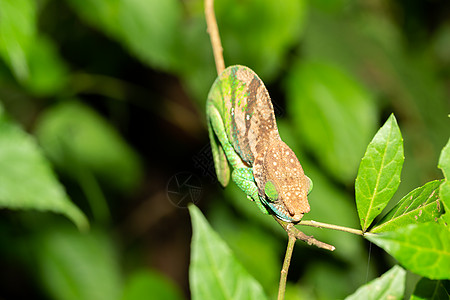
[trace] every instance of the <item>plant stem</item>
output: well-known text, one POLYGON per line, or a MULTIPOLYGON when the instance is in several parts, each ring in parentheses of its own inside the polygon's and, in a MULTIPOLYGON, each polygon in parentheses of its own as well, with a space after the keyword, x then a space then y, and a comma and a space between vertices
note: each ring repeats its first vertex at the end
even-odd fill
POLYGON ((302 220, 296 225, 301 225, 314 227, 319 228, 324 228, 341 231, 363 236, 365 234, 362 230, 350 228, 342 226, 314 221, 315 220, 302 220))
POLYGON ((214 9, 214 0, 205 0, 205 14, 207 26, 207 30, 210 36, 214 57, 217 71, 218 75, 225 69, 225 66, 223 56, 223 49, 221 43, 218 26, 216 20, 214 9))
POLYGON ((330 251, 334 251, 335 247, 333 246, 317 240, 312 236, 309 236, 305 234, 295 227, 294 227, 292 223, 286 222, 281 220, 274 216, 273 217, 285 230, 288 234, 289 236, 293 236, 297 239, 301 240, 305 242, 309 245, 313 245, 319 248, 325 249, 330 251))
POLYGON ((279 286, 278 295, 278 300, 284 300, 286 286, 287 276, 293 251, 297 237, 288 233, 288 243, 281 273, 279 286))

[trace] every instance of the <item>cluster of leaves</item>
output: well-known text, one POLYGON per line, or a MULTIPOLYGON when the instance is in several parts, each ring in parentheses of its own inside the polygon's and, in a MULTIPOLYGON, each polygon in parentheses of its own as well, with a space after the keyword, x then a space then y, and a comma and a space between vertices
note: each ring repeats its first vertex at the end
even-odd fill
MULTIPOLYGON (((449 214, 444 212, 449 212, 449 199, 446 190, 450 182, 448 177, 446 177, 444 182, 438 180, 432 181, 412 191, 405 196, 369 231, 367 230, 375 219, 390 201, 400 182, 400 175, 403 163, 403 144, 400 132, 395 121, 393 115, 379 131, 370 144, 361 163, 355 185, 357 207, 362 229, 366 234, 368 239, 381 247, 396 258, 400 263, 413 272, 432 279, 450 279, 450 239, 449 214), (370 235, 371 232, 380 234, 370 235)), ((439 166, 445 175, 448 176, 450 158, 450 139, 440 155, 439 166)))
MULTIPOLYGON (((177 153, 160 142, 158 156, 130 146, 131 135, 155 141, 159 130, 142 126, 137 133, 127 134, 113 112, 121 111, 119 120, 128 119, 127 111, 137 106, 190 136, 208 143, 203 121, 190 111, 203 113, 207 92, 216 75, 201 0, 65 0, 0 0, 0 180, 0 206, 4 208, 0 222, 1 252, 8 270, 14 271, 3 278, 33 278, 39 292, 57 299, 103 299, 182 298, 180 288, 156 270, 141 271, 144 259, 120 243, 126 234, 115 240, 118 214, 138 191, 144 174, 157 173, 149 184, 157 195, 165 193, 155 182, 168 174, 166 169, 151 170, 143 164, 170 166, 175 161, 186 158, 176 146, 177 153), (190 102, 181 104, 168 97, 154 97, 162 80, 155 83, 140 78, 142 70, 129 69, 129 62, 145 66, 147 78, 170 76, 176 78, 190 102), (63 214, 85 234, 74 230, 64 219, 52 214, 32 213, 30 209, 63 214), (128 273, 122 270, 126 261, 135 262, 128 273), (16 274, 11 265, 20 265, 25 276, 16 274), (140 93, 150 84, 152 93, 140 93), (93 106, 91 99, 107 104, 93 106)), ((315 188, 310 198, 311 210, 307 218, 351 227, 362 226, 367 238, 387 251, 405 268, 423 276, 422 281, 398 266, 355 293, 355 297, 379 286, 395 295, 410 294, 424 298, 427 290, 443 291, 442 266, 448 257, 435 251, 448 245, 448 232, 442 231, 449 215, 444 213, 449 192, 448 181, 428 181, 442 177, 436 165, 440 151, 448 139, 448 93, 450 24, 437 20, 432 32, 425 31, 426 18, 408 13, 425 10, 419 7, 393 7, 382 1, 366 5, 353 0, 330 1, 215 0, 215 7, 227 65, 244 64, 255 70, 268 86, 279 113, 277 120, 282 138, 297 154, 308 176, 314 180, 315 188), (370 145, 362 162, 364 150, 384 117, 392 112, 399 118, 405 140, 405 163, 402 174, 403 183, 398 185, 403 162, 403 142, 392 116, 370 145), (398 20, 398 10, 416 20, 419 28, 404 28, 398 20), (394 204, 390 201, 398 187, 398 194, 407 195, 394 204), (352 193, 355 176, 358 221, 352 193), (425 245, 419 250, 410 246, 425 245)), ((194 229, 190 282, 193 297, 214 296, 220 290, 226 296, 274 294, 277 287, 285 234, 272 219, 262 215, 233 184, 221 193, 205 197, 203 203, 210 223, 229 246, 222 245, 195 207, 191 208, 194 229), (223 258, 205 266, 202 259, 218 252, 223 258)), ((304 229, 319 239, 336 246, 336 253, 328 254, 306 247, 296 247, 286 294, 289 299, 314 298, 320 299, 343 298, 365 283, 365 275, 373 279, 394 264, 387 255, 375 253, 367 265, 367 246, 360 237, 327 230, 304 229)), ((448 145, 440 156, 439 165, 448 179, 448 145)), ((185 138, 164 129, 163 135, 182 144, 187 144, 185 138)), ((0 284, 10 288, 16 286, 3 279, 0 284)), ((187 268, 180 264, 180 273, 187 268)))
MULTIPOLYGON (((422 276, 411 296, 412 299, 444 299, 449 296, 450 262, 450 198, 448 192, 450 180, 447 176, 450 169, 450 140, 442 151, 439 166, 446 176, 445 180, 432 181, 412 191, 405 196, 374 226, 369 230, 373 221, 388 203, 399 186, 401 169, 403 164, 403 139, 393 114, 371 141, 361 162, 355 184, 356 196, 356 204, 362 229, 366 238, 381 247, 394 257, 406 269, 422 276)), ((261 286, 237 261, 224 242, 210 227, 197 208, 191 206, 194 232, 190 273, 192 293, 195 297, 201 299, 217 298, 246 299, 267 299, 261 286)), ((405 286, 406 270, 397 265, 382 276, 361 287, 345 299, 402 299, 405 295, 405 286)))

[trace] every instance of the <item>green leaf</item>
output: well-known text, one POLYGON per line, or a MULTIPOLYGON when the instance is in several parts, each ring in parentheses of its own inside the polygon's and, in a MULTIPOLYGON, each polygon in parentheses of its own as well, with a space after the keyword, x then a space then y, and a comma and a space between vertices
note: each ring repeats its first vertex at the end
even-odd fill
POLYGON ((323 63, 303 61, 293 66, 287 85, 288 109, 305 145, 321 164, 325 168, 338 180, 345 183, 350 182, 355 177, 359 159, 363 154, 365 147, 375 131, 377 110, 369 93, 356 81, 350 76, 335 66, 323 63))
POLYGON ((402 264, 407 269, 417 274, 433 279, 450 279, 450 232, 447 228, 436 223, 429 222, 420 224, 412 224, 394 231, 377 234, 369 234, 364 236, 369 240, 385 250, 402 264))
POLYGON ((433 280, 424 277, 418 282, 412 295, 411 296, 410 300, 448 300, 450 297, 450 285, 449 281, 433 280))
POLYGON ((433 221, 437 221, 437 219, 443 212, 443 208, 439 198, 439 188, 442 182, 443 181, 437 180, 428 183, 412 191, 400 200, 377 224, 370 232, 376 233, 389 231, 393 231, 397 228, 416 223, 423 223, 433 221))
POLYGON ((93 110, 77 101, 64 101, 47 110, 41 117, 37 125, 36 134, 45 151, 58 167, 77 180, 88 171, 96 175, 106 183, 120 190, 129 191, 140 181, 141 169, 138 156, 127 144, 111 125, 93 110))
POLYGON ((89 224, 85 216, 69 199, 63 187, 59 182, 53 172, 49 163, 44 157, 34 139, 17 126, 8 121, 5 116, 0 114, 0 207, 9 209, 24 210, 33 209, 41 211, 50 211, 63 214, 73 221, 81 231, 88 228, 89 224))
POLYGON ((54 299, 69 300, 110 300, 119 299, 122 289, 120 268, 114 246, 108 237, 103 233, 94 230, 87 234, 83 234, 60 226, 56 226, 53 230, 45 233, 37 240, 35 247, 37 254, 36 264, 39 278, 47 290, 54 299))
POLYGON ((404 160, 403 149, 403 141, 394 115, 391 115, 384 125, 382 126, 368 146, 365 154, 361 162, 355 184, 356 203, 361 226, 364 232, 370 226, 375 217, 377 217, 385 207, 397 189, 400 182, 400 176, 404 160))
POLYGON ((439 192, 439 197, 443 204, 444 208, 446 212, 442 217, 447 227, 450 225, 450 138, 446 145, 443 149, 440 156, 438 166, 444 174, 445 180, 440 187, 439 192))
POLYGON ((380 277, 359 288, 355 293, 347 297, 346 300, 361 299, 403 299, 403 296, 405 288, 405 281, 406 271, 401 267, 396 265, 380 277))
POLYGON ((262 288, 258 282, 252 277, 248 273, 236 259, 229 248, 215 232, 211 228, 198 208, 193 205, 189 206, 193 229, 193 235, 191 245, 191 261, 189 273, 190 277, 190 286, 193 300, 194 299, 266 299, 262 288))
POLYGON ((180 291, 175 285, 162 275, 153 271, 144 270, 133 273, 127 282, 122 295, 121 300, 133 300, 150 299, 173 300, 183 299, 180 291))

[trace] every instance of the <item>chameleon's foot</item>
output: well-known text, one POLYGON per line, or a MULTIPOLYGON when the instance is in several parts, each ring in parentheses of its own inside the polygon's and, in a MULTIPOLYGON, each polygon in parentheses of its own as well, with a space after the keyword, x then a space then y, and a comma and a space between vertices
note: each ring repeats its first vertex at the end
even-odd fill
POLYGON ((258 191, 251 168, 239 168, 232 171, 232 178, 234 182, 238 185, 238 187, 246 193, 249 200, 254 201, 260 210, 265 214, 269 214, 269 212, 260 200, 258 191))

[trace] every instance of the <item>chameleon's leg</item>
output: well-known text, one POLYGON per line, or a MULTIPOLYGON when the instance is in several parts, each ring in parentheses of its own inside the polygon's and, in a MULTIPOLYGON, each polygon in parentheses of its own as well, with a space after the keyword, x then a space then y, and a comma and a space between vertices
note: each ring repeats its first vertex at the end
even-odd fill
POLYGON ((229 181, 230 175, 230 168, 228 164, 227 158, 223 149, 220 143, 214 133, 211 122, 208 116, 208 129, 211 146, 216 173, 218 180, 223 187, 227 186, 229 181))
POLYGON ((266 208, 262 203, 259 197, 258 189, 254 180, 252 169, 247 167, 242 168, 234 169, 232 173, 232 178, 234 182, 238 185, 238 187, 246 193, 249 200, 253 200, 261 211, 265 214, 270 214, 266 208))
POLYGON ((246 167, 242 161, 242 160, 235 151, 228 139, 222 118, 217 108, 212 105, 207 105, 207 113, 209 121, 215 134, 220 142, 220 144, 230 164, 232 165, 233 169, 244 168, 246 167))

